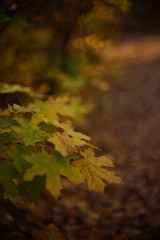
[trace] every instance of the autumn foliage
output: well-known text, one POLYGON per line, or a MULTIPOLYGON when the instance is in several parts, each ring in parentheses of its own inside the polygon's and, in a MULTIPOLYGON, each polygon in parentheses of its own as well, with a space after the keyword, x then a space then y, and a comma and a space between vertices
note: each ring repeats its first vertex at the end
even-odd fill
POLYGON ((79 99, 68 95, 52 98, 35 94, 28 88, 24 88, 18 85, 13 86, 2 84, 0 90, 2 95, 8 93, 24 92, 32 97, 32 102, 26 106, 21 106, 17 104, 8 105, 8 109, 1 112, 0 122, 1 126, 0 135, 0 151, 1 155, 0 168, 1 173, 0 178, 0 183, 2 187, 1 193, 4 198, 8 198, 14 202, 25 201, 37 201, 42 190, 47 189, 56 198, 59 196, 63 187, 61 178, 65 177, 74 184, 87 183, 89 190, 94 190, 99 192, 103 192, 105 185, 104 180, 111 182, 121 182, 114 172, 103 167, 113 167, 112 161, 105 156, 96 157, 94 151, 96 148, 89 143, 90 137, 75 130, 71 120, 78 117, 82 110, 82 106, 79 99))

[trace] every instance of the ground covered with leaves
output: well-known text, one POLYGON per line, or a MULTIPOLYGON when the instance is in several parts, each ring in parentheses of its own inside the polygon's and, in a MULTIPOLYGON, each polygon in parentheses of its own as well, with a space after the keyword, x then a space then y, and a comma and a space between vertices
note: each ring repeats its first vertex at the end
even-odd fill
POLYGON ((31 239, 36 240, 62 239, 93 240, 121 240, 160 239, 160 162, 159 164, 160 157, 160 114, 159 110, 160 100, 160 49, 160 38, 157 34, 155 35, 126 38, 97 52, 102 62, 96 67, 97 77, 87 89, 83 90, 82 94, 86 100, 91 102, 95 106, 93 112, 87 116, 86 122, 83 126, 79 126, 80 130, 92 137, 93 143, 102 149, 104 153, 112 156, 117 175, 122 178, 124 184, 114 184, 108 183, 103 194, 88 190, 85 184, 74 186, 64 178, 63 183, 65 187, 57 201, 52 198, 49 193, 43 193, 41 201, 37 204, 22 205, 14 206, 8 202, 1 202, 0 212, 1 232, 1 238, 7 240, 27 240, 31 239))

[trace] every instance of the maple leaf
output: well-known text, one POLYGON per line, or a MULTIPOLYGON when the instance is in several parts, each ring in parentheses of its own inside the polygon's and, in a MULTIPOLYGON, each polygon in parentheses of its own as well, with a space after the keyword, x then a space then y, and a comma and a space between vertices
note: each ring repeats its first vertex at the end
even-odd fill
MULTIPOLYGON (((9 104, 8 108, 11 114, 12 113, 31 113, 32 115, 31 123, 35 124, 33 125, 38 125, 40 123, 44 121, 45 122, 47 122, 47 119, 44 114, 40 113, 40 105, 44 106, 43 105, 45 104, 41 101, 36 100, 34 104, 31 104, 26 107, 15 104, 12 105, 14 106, 10 106, 9 104)), ((14 119, 18 119, 19 118, 15 115, 14 114, 14 119)))
POLYGON ((79 115, 81 115, 84 111, 81 110, 82 107, 80 103, 80 99, 77 103, 77 99, 67 95, 63 95, 65 96, 61 96, 54 99, 50 97, 48 100, 44 101, 37 100, 33 103, 29 105, 26 107, 15 104, 12 106, 9 105, 9 111, 12 113, 24 113, 29 112, 33 114, 31 122, 33 122, 38 125, 38 124, 43 121, 45 122, 52 123, 52 125, 54 121, 59 119, 61 115, 62 116, 74 118, 79 115))
POLYGON ((68 154, 72 154, 78 150, 79 148, 87 143, 85 142, 91 139, 87 136, 81 133, 74 131, 72 124, 68 121, 63 123, 60 123, 56 121, 54 124, 56 127, 61 128, 64 132, 61 133, 57 132, 56 131, 52 137, 47 140, 55 145, 55 150, 56 150, 62 154, 63 156, 67 156, 68 154))
POLYGON ((37 100, 35 102, 34 107, 37 108, 35 107, 39 108, 39 111, 35 114, 34 119, 35 117, 37 121, 36 115, 37 115, 39 119, 39 120, 44 121, 45 118, 45 121, 51 123, 56 120, 58 119, 57 113, 56 112, 54 108, 53 100, 54 99, 50 98, 48 100, 44 102, 37 100), (40 115, 41 117, 40 119, 39 117, 40 115))
POLYGON ((47 101, 44 102, 37 100, 35 102, 32 106, 33 109, 33 106, 39 108, 39 111, 37 112, 33 115, 33 121, 39 122, 44 121, 53 124, 54 122, 54 121, 58 120, 60 115, 63 116, 71 117, 75 117, 74 111, 69 107, 71 104, 69 100, 69 98, 65 98, 62 96, 63 97, 56 98, 54 99, 50 97, 47 101))
POLYGON ((14 169, 10 167, 8 162, 6 161, 0 161, 0 184, 2 185, 4 192, 3 194, 5 198, 9 198, 11 201, 15 202, 21 199, 20 198, 18 195, 17 186, 14 180, 18 178, 19 176, 18 172, 14 169))
POLYGON ((10 143, 14 143, 16 140, 11 132, 5 132, 2 134, 0 134, 0 141, 4 142, 2 143, 5 144, 10 143))
POLYGON ((17 84, 12 84, 14 85, 0 83, 0 93, 9 93, 22 92, 30 94, 32 91, 30 88, 26 87, 22 87, 21 85, 17 84))
POLYGON ((54 108, 55 110, 59 115, 69 117, 74 118, 83 114, 87 112, 87 106, 82 105, 81 99, 76 97, 71 96, 68 94, 64 95, 62 95, 58 97, 54 100, 54 108))
POLYGON ((106 157, 105 156, 97 157, 94 154, 94 152, 92 148, 89 148, 84 151, 79 153, 84 157, 81 159, 79 159, 74 162, 73 161, 73 166, 77 167, 80 171, 88 185, 89 190, 94 190, 99 192, 103 192, 105 185, 106 184, 102 181, 105 180, 109 182, 113 182, 120 183, 121 181, 119 177, 117 177, 113 171, 110 171, 102 167, 112 167, 113 165, 112 161, 106 157))
POLYGON ((71 96, 68 94, 67 94, 63 96, 62 95, 63 99, 67 102, 65 103, 70 102, 67 105, 67 106, 70 111, 71 114, 72 112, 72 116, 73 118, 78 116, 79 118, 80 116, 85 114, 91 110, 91 106, 88 104, 84 104, 81 98, 79 98, 76 96, 77 97, 71 96))
POLYGON ((70 121, 68 121, 61 123, 57 121, 55 121, 54 124, 56 127, 60 128, 64 131, 70 136, 74 138, 81 139, 85 139, 83 140, 89 141, 90 139, 90 137, 86 135, 76 131, 75 132, 72 124, 70 121))
POLYGON ((7 147, 5 145, 1 144, 0 145, 0 154, 5 153, 7 149, 7 147))
MULTIPOLYGON (((19 186, 18 187, 19 191, 23 197, 24 193, 26 197, 27 195, 27 199, 35 203, 37 203, 41 196, 41 191, 45 189, 45 181, 44 177, 37 177, 35 178, 31 181, 26 181, 20 182, 19 186)), ((30 164, 29 162, 28 164, 30 164)))
POLYGON ((71 102, 71 98, 70 98, 66 95, 58 97, 57 98, 53 100, 54 108, 57 113, 58 114, 62 116, 75 117, 75 113, 74 112, 70 107, 72 103, 71 102))
MULTIPOLYGON (((53 124, 55 120, 57 120, 62 116, 74 118, 79 115, 86 111, 84 111, 80 110, 82 107, 79 101, 77 104, 76 98, 66 95, 62 96, 61 96, 54 99, 50 97, 47 101, 44 102, 36 100, 32 107, 35 106, 35 108, 39 108, 39 114, 41 114, 45 120, 45 121, 53 124), (78 110, 79 109, 79 112, 78 110)), ((34 114, 37 115, 38 113, 34 114)), ((35 115, 34 117, 36 117, 35 115)))
POLYGON ((35 143, 40 142, 43 140, 43 136, 44 134, 37 126, 30 122, 27 122, 23 120, 19 119, 15 120, 18 122, 20 126, 13 126, 12 129, 18 134, 22 135, 23 139, 24 142, 26 146, 31 145, 35 145, 35 143))
POLYGON ((30 156, 25 156, 25 159, 29 162, 33 164, 33 166, 29 169, 27 171, 25 175, 25 180, 31 180, 37 175, 46 175, 46 187, 51 193, 51 194, 57 198, 60 194, 60 192, 63 187, 61 181, 61 176, 65 176, 66 177, 75 184, 78 184, 83 182, 84 181, 82 176, 77 168, 73 167, 70 163, 70 158, 68 157, 63 157, 58 154, 54 153, 54 155, 52 155, 48 154, 44 149, 43 151, 39 153, 35 153, 30 156))
POLYGON ((52 137, 47 140, 55 145, 55 150, 56 150, 62 154, 62 156, 67 156, 68 154, 72 154, 76 152, 79 148, 80 147, 86 144, 87 143, 83 140, 77 138, 73 138, 68 135, 68 134, 64 132, 65 133, 61 133, 55 132, 57 133, 54 133, 53 137, 52 137))
POLYGON ((42 98, 45 96, 42 94, 38 94, 33 92, 31 88, 22 86, 18 84, 11 84, 13 85, 8 84, 0 83, 0 93, 8 93, 12 94, 17 92, 24 93, 25 93, 30 96, 37 98, 42 98))
POLYGON ((38 125, 43 122, 48 123, 49 121, 48 122, 48 117, 47 117, 44 115, 38 112, 36 114, 35 112, 32 116, 31 123, 35 124, 33 125, 38 125))
POLYGON ((10 113, 24 113, 28 112, 28 111, 27 107, 22 106, 15 104, 12 105, 14 106, 8 105, 8 110, 9 108, 10 113))
POLYGON ((1 129, 7 129, 13 125, 17 123, 16 122, 12 117, 8 116, 6 117, 0 117, 0 125, 1 129))
POLYGON ((39 107, 34 104, 31 104, 26 107, 18 105, 19 104, 13 104, 13 106, 9 105, 8 106, 10 112, 13 113, 28 113, 26 112, 35 113, 39 113, 40 110, 39 107))
POLYGON ((25 169, 31 165, 25 160, 24 156, 27 152, 27 148, 22 146, 13 146, 12 149, 11 149, 8 151, 7 152, 9 156, 13 159, 13 163, 17 169, 17 170, 21 172, 25 169))

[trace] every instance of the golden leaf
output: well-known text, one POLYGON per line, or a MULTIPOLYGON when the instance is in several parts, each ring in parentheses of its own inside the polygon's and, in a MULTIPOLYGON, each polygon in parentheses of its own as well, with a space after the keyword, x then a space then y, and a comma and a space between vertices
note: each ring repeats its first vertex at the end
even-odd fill
POLYGON ((56 127, 60 128, 70 136, 74 138, 83 139, 86 141, 89 141, 90 139, 90 137, 86 135, 76 131, 75 132, 72 124, 70 121, 68 121, 61 123, 57 121, 55 121, 54 124, 56 127))
POLYGON ((56 150, 62 154, 63 156, 67 156, 67 155, 75 153, 78 149, 80 147, 86 144, 87 143, 83 140, 79 138, 73 138, 69 136, 66 132, 60 133, 56 132, 52 137, 47 140, 55 145, 55 150, 56 150))
POLYGON ((89 148, 84 151, 85 152, 80 152, 83 157, 82 159, 79 159, 74 162, 73 161, 73 165, 79 169, 84 178, 88 185, 89 190, 94 190, 99 192, 103 192, 105 185, 106 184, 102 181, 105 180, 109 182, 121 183, 121 181, 119 177, 117 177, 113 171, 108 170, 102 167, 112 167, 113 165, 112 161, 108 158, 104 156, 98 157, 94 156, 94 152, 92 148, 89 148))
POLYGON ((74 131, 73 127, 70 121, 64 122, 65 123, 60 123, 57 121, 55 121, 54 124, 57 128, 61 128, 64 132, 61 133, 59 132, 58 131, 54 133, 53 137, 52 137, 47 140, 55 145, 55 149, 60 152, 63 156, 67 156, 68 154, 72 154, 76 152, 79 148, 87 143, 85 142, 91 139, 87 136, 81 133, 74 131))

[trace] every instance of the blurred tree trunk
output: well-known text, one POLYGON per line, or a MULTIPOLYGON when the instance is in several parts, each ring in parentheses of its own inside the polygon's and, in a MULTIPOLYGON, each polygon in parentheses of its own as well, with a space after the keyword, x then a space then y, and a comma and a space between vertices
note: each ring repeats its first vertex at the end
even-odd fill
MULTIPOLYGON (((35 1, 29 0, 5 0, 0 3, 1 10, 0 14, 12 19, 15 16, 19 14, 26 17, 33 26, 38 28, 41 27, 46 27, 51 24, 52 28, 52 37, 48 49, 51 61, 57 60, 58 59, 63 62, 63 58, 67 55, 67 47, 70 40, 76 29, 79 20, 82 15, 88 13, 92 9, 93 5, 93 0, 48 0, 47 2, 44 0, 39 0, 35 1)), ((2 22, 1 25, 1 32, 9 24, 9 22, 2 22)))

